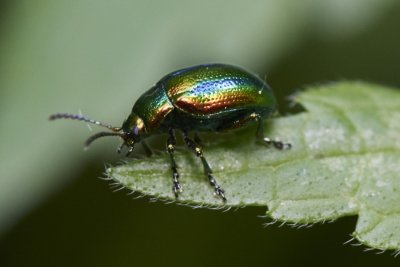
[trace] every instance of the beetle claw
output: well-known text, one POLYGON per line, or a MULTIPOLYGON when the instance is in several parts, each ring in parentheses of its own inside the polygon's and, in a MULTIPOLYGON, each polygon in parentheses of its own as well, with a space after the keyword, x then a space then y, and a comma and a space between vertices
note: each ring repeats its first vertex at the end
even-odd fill
POLYGON ((215 188, 215 195, 221 197, 224 202, 226 202, 226 198, 224 193, 226 192, 222 189, 222 188, 218 186, 219 187, 215 188))
POLYGON ((280 150, 291 149, 292 145, 289 143, 284 143, 280 141, 272 141, 272 143, 274 146, 276 148, 280 150))
POLYGON ((177 197, 180 195, 178 194, 183 192, 183 188, 179 182, 174 182, 173 187, 173 191, 176 197, 177 197))
POLYGON ((289 143, 284 143, 278 140, 272 140, 266 137, 262 139, 261 138, 262 143, 267 146, 273 145, 276 149, 282 150, 287 149, 291 149, 292 147, 293 146, 289 143))

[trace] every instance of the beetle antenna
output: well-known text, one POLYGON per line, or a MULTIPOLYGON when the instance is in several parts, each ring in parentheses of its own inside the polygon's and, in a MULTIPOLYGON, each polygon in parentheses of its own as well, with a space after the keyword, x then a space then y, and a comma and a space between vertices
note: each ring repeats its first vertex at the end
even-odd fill
POLYGON ((78 114, 60 113, 56 113, 58 114, 54 114, 49 117, 49 120, 64 119, 69 119, 82 121, 100 126, 107 128, 113 131, 114 132, 118 132, 122 129, 119 127, 114 127, 108 124, 105 124, 99 121, 94 120, 78 114))
POLYGON ((100 132, 91 136, 86 140, 84 144, 85 144, 85 149, 86 149, 90 146, 92 142, 99 138, 107 136, 123 136, 119 133, 109 132, 100 132))

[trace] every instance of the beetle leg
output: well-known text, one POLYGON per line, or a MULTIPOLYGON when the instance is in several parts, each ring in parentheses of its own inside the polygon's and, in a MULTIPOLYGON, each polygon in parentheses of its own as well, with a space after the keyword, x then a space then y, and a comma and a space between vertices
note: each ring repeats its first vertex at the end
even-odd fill
POLYGON ((178 194, 182 192, 183 190, 181 185, 179 182, 179 174, 177 170, 177 165, 174 158, 174 154, 176 142, 176 139, 175 134, 173 129, 171 127, 168 132, 169 135, 167 140, 166 147, 167 151, 170 156, 171 164, 171 168, 173 175, 173 191, 176 197, 178 197, 178 194))
POLYGON ((195 132, 194 135, 194 139, 195 143, 199 145, 199 146, 203 146, 203 144, 197 132, 195 132))
POLYGON ((215 179, 212 175, 212 171, 210 167, 203 154, 202 149, 197 143, 188 137, 188 133, 185 131, 183 131, 184 140, 188 148, 192 150, 196 155, 198 157, 201 159, 204 169, 204 171, 208 178, 210 184, 214 187, 215 193, 218 196, 222 198, 225 203, 226 200, 225 195, 225 191, 221 188, 215 179))
POLYGON ((253 116, 253 117, 257 122, 258 120, 258 125, 256 135, 258 140, 259 140, 264 144, 268 146, 272 145, 276 148, 280 150, 287 149, 289 149, 293 146, 289 143, 284 143, 280 141, 269 139, 271 138, 265 137, 264 136, 264 125, 262 117, 260 115, 253 113, 249 116, 253 116))
POLYGON ((129 146, 128 152, 126 153, 126 157, 129 157, 132 152, 133 152, 134 148, 133 146, 129 146))

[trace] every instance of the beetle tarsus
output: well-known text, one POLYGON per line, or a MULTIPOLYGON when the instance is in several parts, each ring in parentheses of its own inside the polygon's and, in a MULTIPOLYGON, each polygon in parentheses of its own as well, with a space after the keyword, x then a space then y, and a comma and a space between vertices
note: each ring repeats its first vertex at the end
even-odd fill
POLYGON ((181 194, 183 191, 182 185, 180 184, 178 180, 179 176, 179 175, 176 170, 176 168, 174 168, 173 173, 173 191, 175 195, 175 197, 178 197, 180 192, 181 194))
POLYGON ((257 114, 254 114, 253 116, 256 121, 258 121, 258 126, 256 135, 258 140, 259 140, 265 145, 269 146, 273 145, 275 148, 279 150, 290 149, 292 148, 292 145, 289 143, 284 143, 278 140, 273 140, 267 137, 264 137, 264 124, 263 120, 261 116, 257 114))
POLYGON ((263 143, 268 146, 272 145, 276 148, 280 150, 289 149, 291 149, 292 145, 289 143, 284 143, 280 141, 276 140, 272 140, 266 137, 265 136, 262 140, 263 143))
POLYGON ((177 168, 175 162, 174 162, 171 168, 173 173, 173 191, 176 197, 178 197, 179 193, 182 193, 183 191, 182 185, 180 184, 179 179, 179 173, 177 172, 177 168))
POLYGON ((215 192, 215 196, 216 195, 222 198, 223 201, 226 202, 225 192, 218 184, 215 179, 210 172, 207 176, 208 176, 209 182, 214 188, 215 192))

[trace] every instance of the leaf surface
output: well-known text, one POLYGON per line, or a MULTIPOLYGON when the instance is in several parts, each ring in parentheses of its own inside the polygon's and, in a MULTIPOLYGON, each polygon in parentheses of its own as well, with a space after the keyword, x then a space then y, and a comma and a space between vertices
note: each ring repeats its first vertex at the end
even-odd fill
MULTIPOLYGON (((354 235, 362 244, 379 249, 400 249, 400 93, 396 90, 359 82, 342 82, 323 86, 309 88, 297 96, 296 100, 304 106, 306 111, 293 116, 285 117, 266 122, 267 127, 266 136, 291 142, 293 146, 292 150, 280 151, 257 144, 254 140, 255 127, 226 134, 210 134, 204 137, 204 154, 213 169, 214 176, 226 192, 227 201, 226 206, 242 206, 255 205, 268 207, 267 214, 275 220, 303 224, 307 224, 332 220, 349 215, 358 215, 358 221, 354 235)), ((131 189, 146 195, 169 200, 175 200, 172 190, 172 181, 168 155, 134 160, 107 170, 109 176, 131 189)), ((203 173, 201 162, 191 153, 182 149, 175 154, 184 190, 178 201, 198 206, 222 206, 222 201, 213 195, 213 191, 203 173)))

